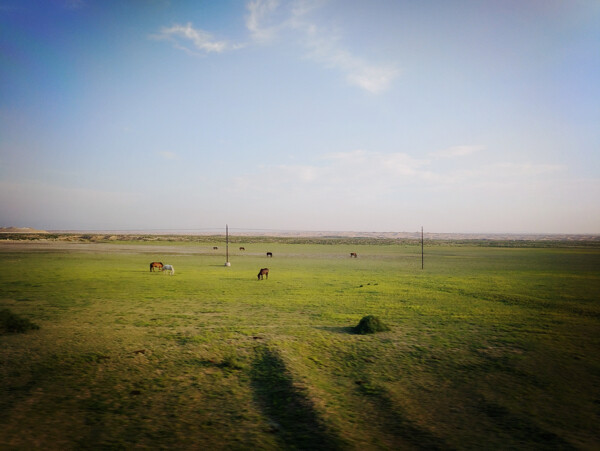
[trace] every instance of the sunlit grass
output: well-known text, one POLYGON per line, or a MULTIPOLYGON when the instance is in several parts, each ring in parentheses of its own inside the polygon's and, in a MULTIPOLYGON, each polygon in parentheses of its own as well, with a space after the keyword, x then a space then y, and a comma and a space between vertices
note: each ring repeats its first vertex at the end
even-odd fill
POLYGON ((40 329, 17 335, 0 335, 0 381, 4 390, 0 402, 0 447, 87 447, 264 448, 313 446, 315 436, 331 448, 481 448, 593 448, 600 443, 598 433, 600 310, 600 249, 504 248, 461 246, 428 247, 423 271, 419 245, 299 244, 248 242, 245 252, 230 247, 231 268, 224 267, 224 249, 213 251, 210 243, 189 243, 106 251, 101 243, 90 251, 17 251, 0 248, 0 305, 40 325, 40 329), (391 330, 364 337, 351 332, 364 315, 377 315, 391 330), (175 276, 149 272, 148 263, 155 260, 175 265, 175 276), (269 280, 256 280, 260 267, 270 267, 269 280), (286 402, 295 407, 296 415, 285 412, 286 402))

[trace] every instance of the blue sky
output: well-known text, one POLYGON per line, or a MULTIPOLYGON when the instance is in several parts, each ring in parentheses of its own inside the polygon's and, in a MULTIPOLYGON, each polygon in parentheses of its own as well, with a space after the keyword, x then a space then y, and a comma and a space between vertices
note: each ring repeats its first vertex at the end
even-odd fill
POLYGON ((224 227, 259 229, 363 231, 417 231, 422 225, 431 232, 566 233, 600 233, 600 3, 594 0, 387 1, 315 0, 185 1, 0 0, 0 226, 26 226, 45 229, 200 229, 224 227))

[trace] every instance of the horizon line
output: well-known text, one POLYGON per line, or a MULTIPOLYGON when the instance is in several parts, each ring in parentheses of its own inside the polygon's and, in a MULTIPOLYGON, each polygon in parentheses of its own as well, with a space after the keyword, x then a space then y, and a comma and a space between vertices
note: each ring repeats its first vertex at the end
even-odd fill
MULTIPOLYGON (((140 234, 147 234, 158 235, 162 234, 179 235, 225 235, 225 227, 187 228, 154 228, 76 229, 46 229, 42 230, 29 227, 0 227, 0 233, 97 233, 108 234, 108 233, 129 235, 140 234)), ((334 237, 338 236, 353 237, 409 238, 421 236, 421 230, 411 231, 371 231, 349 230, 322 230, 257 228, 227 227, 231 230, 247 234, 254 232, 264 236, 285 235, 302 235, 306 237, 334 237)), ((423 231, 424 236, 431 237, 457 237, 464 236, 483 239, 487 237, 494 238, 517 239, 562 237, 563 239, 573 237, 600 238, 600 233, 545 232, 431 232, 423 231)))

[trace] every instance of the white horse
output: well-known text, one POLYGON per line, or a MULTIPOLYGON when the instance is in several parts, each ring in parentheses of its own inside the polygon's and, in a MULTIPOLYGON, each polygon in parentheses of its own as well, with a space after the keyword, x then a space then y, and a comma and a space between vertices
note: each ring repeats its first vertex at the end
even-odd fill
POLYGON ((170 274, 173 275, 175 271, 174 272, 174 267, 171 265, 164 265, 163 267, 163 271, 170 271, 170 274))

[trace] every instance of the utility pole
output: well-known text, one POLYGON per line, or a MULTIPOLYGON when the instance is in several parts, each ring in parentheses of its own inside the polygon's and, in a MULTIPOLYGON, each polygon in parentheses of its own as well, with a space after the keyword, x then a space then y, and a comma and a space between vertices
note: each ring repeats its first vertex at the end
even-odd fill
POLYGON ((422 259, 422 271, 424 268, 424 238, 423 231, 423 227, 422 225, 421 232, 421 241, 422 259))
POLYGON ((228 226, 226 223, 226 261, 225 266, 231 266, 230 261, 229 263, 228 245, 229 241, 228 240, 228 226))

